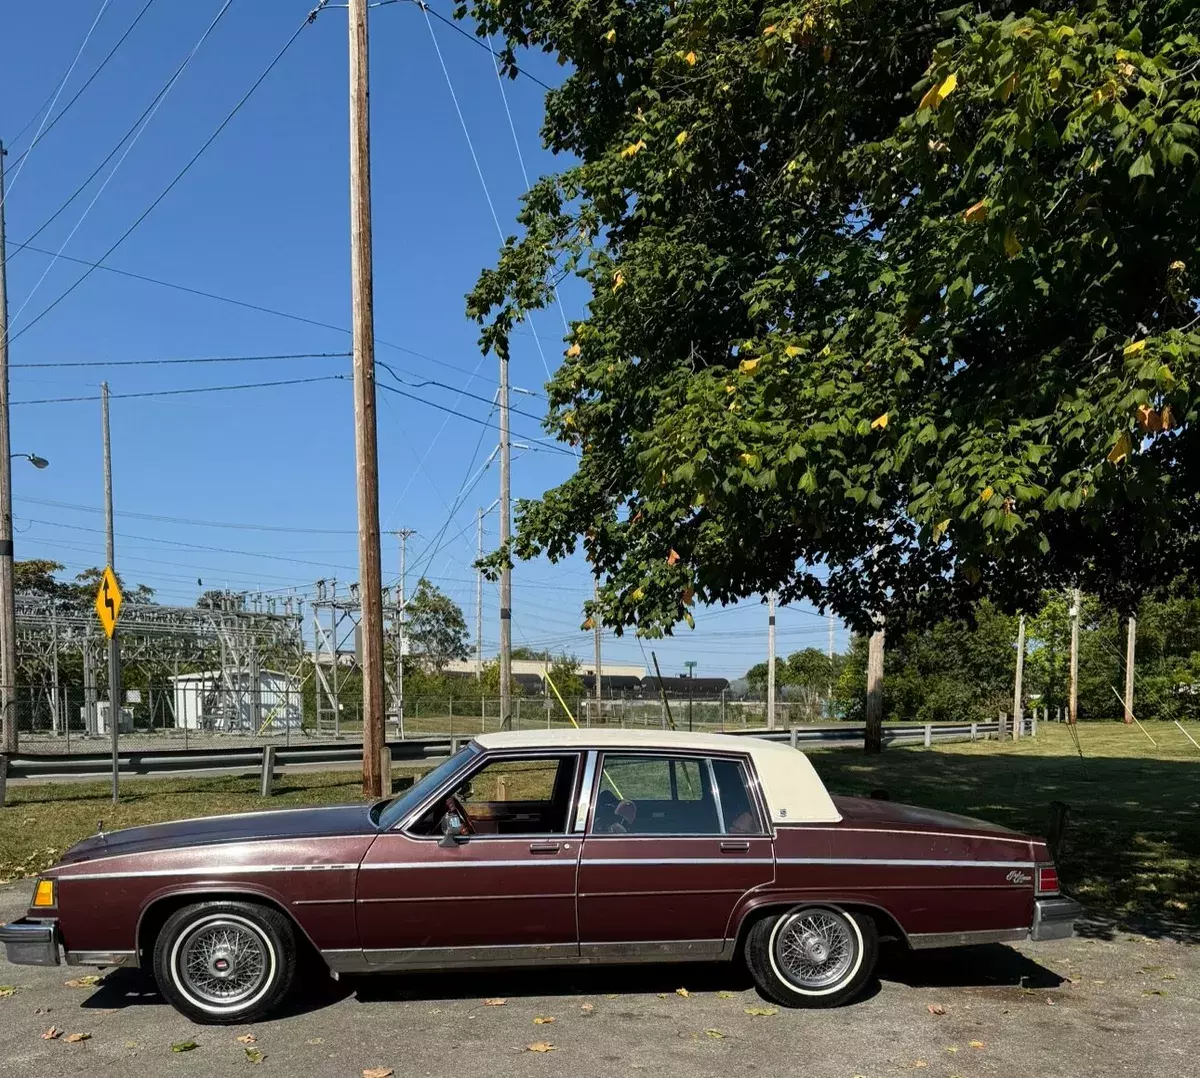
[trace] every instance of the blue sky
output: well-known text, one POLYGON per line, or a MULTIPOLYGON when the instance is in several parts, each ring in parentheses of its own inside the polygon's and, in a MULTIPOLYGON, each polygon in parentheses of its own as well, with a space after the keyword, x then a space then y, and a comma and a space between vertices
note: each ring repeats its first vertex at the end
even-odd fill
MULTIPOLYGON (((55 211, 116 145, 202 36, 224 0, 155 0, 116 54, 58 124, 20 161, 41 123, 40 113, 81 46, 105 0, 67 0, 54 4, 5 4, 0 10, 0 136, 10 151, 7 159, 12 449, 50 458, 45 472, 14 461, 16 557, 53 557, 74 572, 104 560, 99 403, 21 403, 95 394, 105 378, 111 386, 118 569, 128 579, 153 585, 163 602, 191 605, 198 585, 310 595, 317 578, 356 579, 353 409, 348 360, 341 355, 232 363, 38 368, 56 363, 346 352, 349 334, 97 270, 34 325, 33 320, 87 270, 66 258, 99 259, 187 163, 298 27, 315 0, 234 0, 126 154, 120 150, 83 193, 33 242, 60 257, 15 249, 55 211), (122 399, 123 394, 299 379, 323 380, 247 390, 122 399)), ((378 358, 410 385, 404 391, 475 418, 473 422, 390 392, 379 392, 381 515, 384 529, 416 528, 409 547, 410 587, 423 571, 462 604, 473 626, 475 512, 497 496, 497 468, 487 468, 451 517, 465 479, 479 470, 497 441, 485 422, 496 383, 496 360, 481 357, 462 299, 497 251, 499 236, 422 11, 399 2, 371 11, 371 84, 376 336, 378 358)), ((346 12, 330 7, 301 32, 281 61, 181 181, 104 264, 346 329, 349 325, 346 12)), ((509 232, 525 182, 500 89, 487 53, 436 20, 433 27, 499 222, 509 232)), ((532 447, 514 455, 513 496, 533 497, 570 474, 571 458, 541 444, 542 387, 562 353, 563 316, 546 310, 513 340, 513 402, 514 439, 532 447)), ((570 564, 520 563, 514 573, 514 643, 591 655, 591 636, 577 631, 591 579, 581 559, 570 564)), ((654 644, 667 674, 694 658, 698 674, 737 676, 766 653, 766 610, 755 597, 734 608, 698 612, 697 629, 654 644)), ((54 109, 61 110, 134 20, 146 0, 110 0, 54 109)), ((503 87, 530 177, 556 167, 540 146, 542 88, 522 78, 503 87)), ((779 652, 826 644, 826 622, 811 609, 781 610, 779 652)), ((611 661, 643 661, 637 640, 605 638, 611 661)), ((495 651, 495 590, 485 586, 485 648, 495 651)), ((584 293, 568 283, 562 295, 568 319, 583 314, 584 293)), ((530 70, 551 84, 562 76, 551 59, 528 57, 530 70)), ((384 563, 388 582, 398 575, 396 541, 385 536, 384 563)), ((496 543, 495 513, 486 521, 485 546, 496 543)), ((450 0, 434 0, 433 9, 449 16, 450 0)))

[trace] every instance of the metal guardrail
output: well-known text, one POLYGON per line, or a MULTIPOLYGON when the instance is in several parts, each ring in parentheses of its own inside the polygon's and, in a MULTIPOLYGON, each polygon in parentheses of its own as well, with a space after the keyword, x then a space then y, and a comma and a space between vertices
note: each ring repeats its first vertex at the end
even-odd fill
MULTIPOLYGON (((273 745, 204 750, 135 750, 118 752, 118 772, 125 777, 200 772, 252 773, 262 771, 269 750, 272 769, 299 766, 313 767, 359 763, 362 756, 361 742, 311 745, 273 745)), ((84 754, 34 754, 9 756, 7 763, 8 779, 40 779, 46 781, 105 777, 111 774, 111 756, 106 753, 84 754)), ((920 725, 883 726, 884 744, 931 744, 935 741, 976 739, 998 736, 1000 723, 994 721, 981 723, 932 723, 920 725)), ((776 730, 733 730, 728 733, 790 743, 794 746, 862 742, 866 729, 859 725, 794 726, 776 730)), ((394 740, 387 743, 394 764, 445 758, 469 737, 446 737, 394 740)), ((1022 724, 1022 733, 1037 733, 1027 718, 1022 724)))

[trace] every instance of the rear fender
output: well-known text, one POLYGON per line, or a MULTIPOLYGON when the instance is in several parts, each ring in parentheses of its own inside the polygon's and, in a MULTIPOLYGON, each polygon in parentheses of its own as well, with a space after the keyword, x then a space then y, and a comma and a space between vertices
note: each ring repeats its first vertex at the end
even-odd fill
POLYGON ((792 890, 758 894, 746 897, 735 907, 726 930, 726 938, 741 942, 749 928, 759 917, 771 911, 779 912, 801 905, 818 905, 857 909, 870 913, 874 916, 881 936, 896 936, 907 946, 911 946, 907 934, 894 913, 879 903, 878 896, 854 891, 840 892, 792 890))

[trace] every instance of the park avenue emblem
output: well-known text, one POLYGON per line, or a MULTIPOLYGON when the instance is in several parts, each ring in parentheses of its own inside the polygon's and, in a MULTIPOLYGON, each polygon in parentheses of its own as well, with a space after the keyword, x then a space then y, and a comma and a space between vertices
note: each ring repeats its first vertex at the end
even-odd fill
POLYGON ((1032 876, 1019 870, 1012 870, 1006 874, 1006 880, 1015 884, 1024 884, 1031 881, 1032 876))

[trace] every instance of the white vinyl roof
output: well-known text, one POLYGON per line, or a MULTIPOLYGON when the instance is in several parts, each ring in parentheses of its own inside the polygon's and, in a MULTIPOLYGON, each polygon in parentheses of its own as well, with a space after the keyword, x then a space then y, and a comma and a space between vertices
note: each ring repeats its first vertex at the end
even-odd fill
POLYGON ((561 729, 488 733, 475 737, 475 742, 488 751, 573 748, 618 749, 738 753, 751 756, 773 824, 835 822, 842 819, 807 756, 785 743, 764 740, 756 737, 660 730, 588 729, 561 729))

